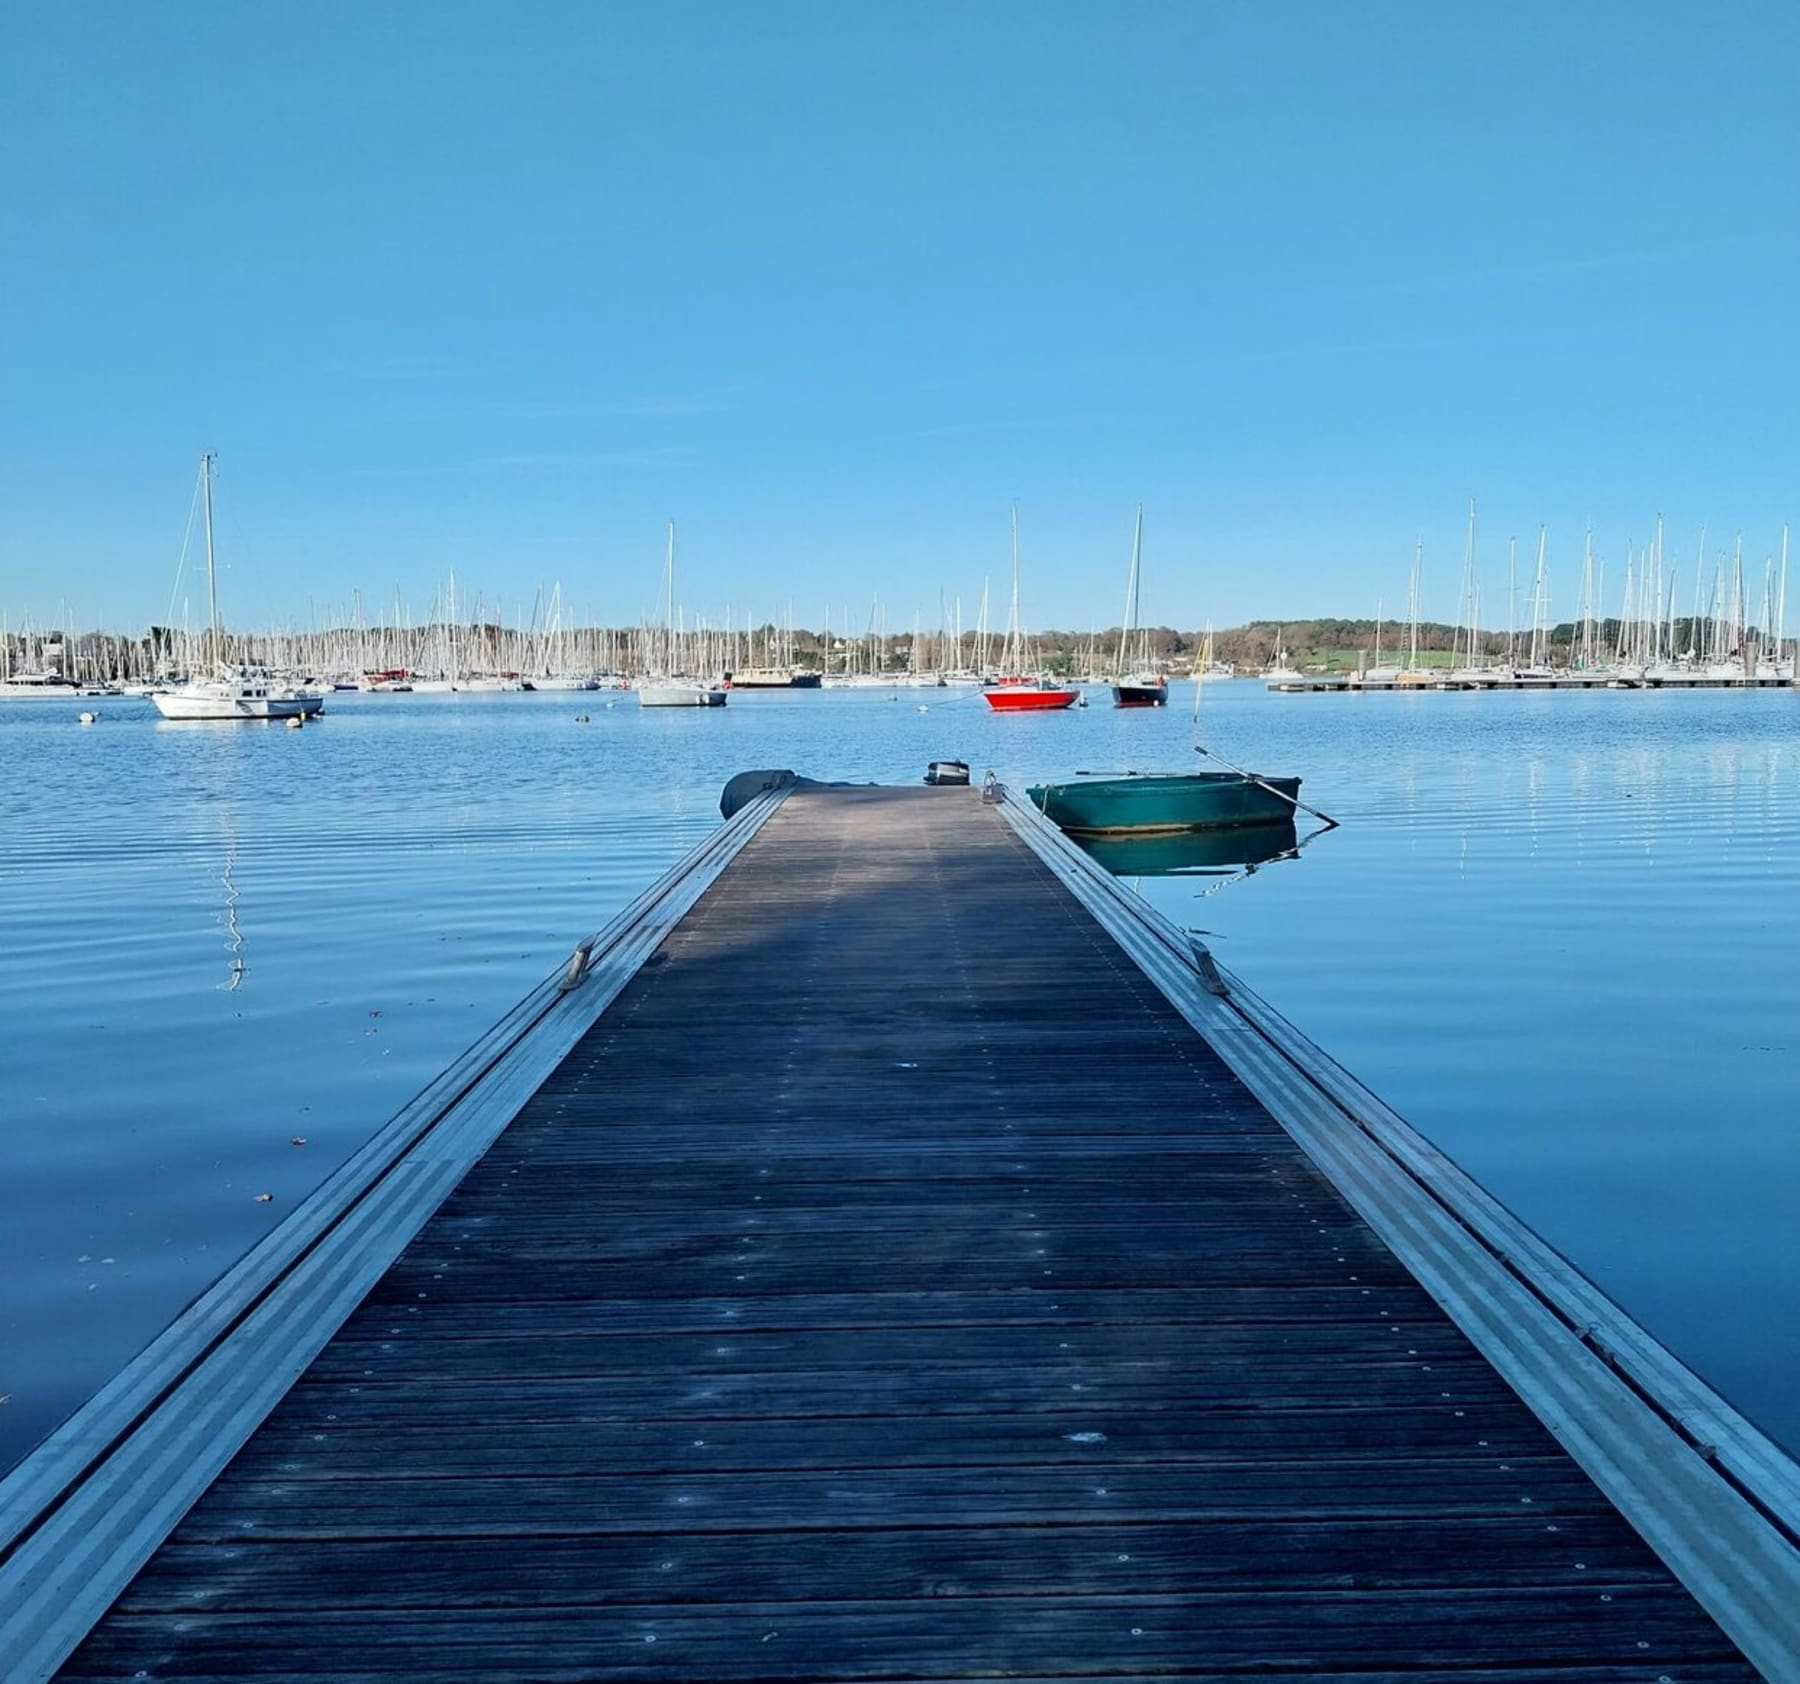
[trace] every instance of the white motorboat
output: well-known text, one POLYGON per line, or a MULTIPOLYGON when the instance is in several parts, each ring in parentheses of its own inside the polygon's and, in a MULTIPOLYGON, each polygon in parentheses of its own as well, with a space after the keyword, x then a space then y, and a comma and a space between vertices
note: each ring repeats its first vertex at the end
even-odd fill
POLYGON ((0 680, 0 700, 60 699, 77 697, 85 693, 74 682, 58 674, 44 672, 16 674, 0 680))
POLYGON ((282 682, 261 669, 242 667, 209 679, 201 679, 151 696, 161 716, 171 720, 209 720, 309 718, 323 710, 323 698, 315 692, 282 682))

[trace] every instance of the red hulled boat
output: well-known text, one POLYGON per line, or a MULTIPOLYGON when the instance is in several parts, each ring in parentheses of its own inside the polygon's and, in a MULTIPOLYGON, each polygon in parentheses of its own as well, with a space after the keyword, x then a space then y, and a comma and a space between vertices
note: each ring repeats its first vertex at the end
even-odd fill
POLYGON ((1075 687, 1061 684, 1045 676, 1023 677, 1025 670, 1036 663, 1023 632, 1020 605, 1020 576, 1017 504, 1011 511, 1012 585, 1008 633, 1002 658, 1004 675, 984 687, 983 695, 992 710, 1010 712, 1065 710, 1076 703, 1080 693, 1075 687))
POLYGON ((1003 678, 983 691, 987 704, 996 711, 1048 711, 1070 707, 1078 700, 1079 691, 1073 687, 1059 685, 1048 679, 1003 678))

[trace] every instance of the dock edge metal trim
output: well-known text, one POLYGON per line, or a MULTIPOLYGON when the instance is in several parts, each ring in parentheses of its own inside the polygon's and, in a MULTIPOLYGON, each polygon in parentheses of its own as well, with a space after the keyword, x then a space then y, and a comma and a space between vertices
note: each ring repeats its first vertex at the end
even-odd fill
POLYGON ((573 959, 541 984, 400 1111, 111 1381, 0 1481, 0 1652, 9 1684, 50 1679, 473 1165, 790 793, 785 786, 761 793, 575 950, 586 955, 577 978, 573 959))
POLYGON ((1085 908, 1258 1098, 1765 1677, 1781 1684, 1800 1676, 1800 1465, 1703 1382, 1551 1247, 1213 958, 1211 952, 1093 862, 1031 804, 1003 788, 999 811, 1020 839, 1085 908))

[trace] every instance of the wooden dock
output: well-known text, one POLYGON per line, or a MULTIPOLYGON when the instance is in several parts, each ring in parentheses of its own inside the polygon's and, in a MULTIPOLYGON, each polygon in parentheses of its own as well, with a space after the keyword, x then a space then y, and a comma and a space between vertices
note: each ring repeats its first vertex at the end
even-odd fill
POLYGON ((773 789, 573 960, 0 1489, 0 1669, 9 1680, 884 1680, 1240 1678, 1651 1684, 1800 1678, 1795 1466, 1228 974, 1090 866, 1028 809, 966 789, 773 789))
POLYGON ((1615 674, 1607 672, 1559 672, 1550 677, 1501 675, 1497 673, 1467 671, 1429 676, 1413 675, 1403 678, 1375 677, 1356 673, 1304 675, 1268 681, 1264 687, 1274 693, 1415 693, 1432 691, 1483 692, 1493 691, 1696 690, 1764 690, 1800 688, 1800 680, 1767 674, 1727 676, 1715 674, 1615 674))

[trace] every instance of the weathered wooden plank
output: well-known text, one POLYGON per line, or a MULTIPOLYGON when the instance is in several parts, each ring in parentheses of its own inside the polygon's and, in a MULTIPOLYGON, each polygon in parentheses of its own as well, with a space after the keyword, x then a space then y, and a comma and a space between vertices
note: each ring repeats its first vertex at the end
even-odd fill
MULTIPOLYGON (((1218 1165, 1221 1174, 1287 1172, 1265 1144, 1234 1134, 1182 1135, 1173 1130, 1156 1137, 1065 1136, 1050 1144, 1039 1140, 872 1141, 860 1138, 852 1150, 833 1142, 829 1150, 739 1138, 730 1156, 735 1170, 769 1179, 798 1200, 831 1197, 840 1189, 873 1197, 897 1187, 955 1187, 965 1183, 998 1197, 1013 1185, 1072 1185, 1123 1193, 1142 1180, 1166 1176, 1205 1180, 1210 1165, 1218 1165)), ((670 1125, 644 1129, 622 1122, 579 1130, 566 1124, 493 1150, 464 1183, 466 1190, 500 1189, 515 1168, 565 1168, 581 1172, 595 1196, 627 1199, 640 1186, 647 1198, 676 1197, 697 1177, 712 1180, 719 1176, 719 1139, 670 1125)))
MULTIPOLYGON (((601 1670, 586 1664, 547 1670, 526 1651, 514 1667, 486 1667, 475 1675, 451 1662, 446 1670, 435 1664, 438 1657, 415 1653, 377 1673, 353 1665, 350 1673, 291 1668, 281 1675, 298 1681, 355 1679, 361 1684, 377 1679, 404 1679, 409 1684, 467 1684, 478 1677, 485 1684, 593 1684, 600 1679, 616 1681, 669 1676, 609 1666, 601 1670)), ((1597 1665, 1465 1667, 1396 1670, 1358 1666, 1353 1684, 1649 1684, 1670 1674, 1649 1672, 1641 1660, 1597 1665)), ((1157 1684, 1175 1677, 1193 1684, 1239 1684, 1247 1676, 1272 1677, 1267 1671, 1159 1668, 1153 1676, 1136 1670, 1135 1663, 1129 1672, 1110 1668, 1101 1679, 1090 1673, 1055 1673, 1054 1684, 1157 1684)), ((1756 1684, 1759 1675, 1739 1662, 1681 1662, 1680 1684, 1756 1684)), ((146 1684, 237 1684, 249 1674, 235 1668, 223 1673, 153 1672, 135 1667, 128 1677, 146 1684)), ((881 1678, 883 1684, 990 1684, 995 1674, 949 1676, 902 1667, 862 1675, 881 1678)), ((1336 1667, 1325 1673, 1309 1667, 1303 1671, 1281 1670, 1282 1684, 1346 1684, 1346 1674, 1336 1667)), ((1005 1675, 1010 1684, 1052 1684, 1051 1675, 1035 1670, 1031 1678, 1010 1670, 1005 1675)))
MULTIPOLYGON (((637 1256, 645 1246, 764 1245, 775 1239, 845 1249, 847 1235, 872 1238, 884 1228, 894 1228, 896 1245, 920 1231, 918 1221, 893 1223, 868 1208, 762 1214, 746 1199, 732 1199, 730 1208, 663 1218, 658 1212, 624 1219, 495 1207, 484 1215, 445 1215, 435 1235, 437 1242, 513 1250, 523 1255, 572 1250, 601 1259, 620 1251, 637 1256)), ((927 1231, 938 1248, 963 1240, 1013 1247, 1024 1258, 1047 1253, 1050 1247, 1078 1251, 1140 1243, 1169 1256, 1224 1248, 1239 1254, 1252 1247, 1295 1246, 1338 1251, 1360 1243, 1361 1232, 1354 1223, 1307 1217, 1302 1207, 1270 1204, 1265 1213, 1227 1204, 1197 1208, 1186 1220, 1164 1221, 1148 1210, 1134 1223, 1127 1214, 1098 1210, 1083 1216, 1026 1214, 1022 1195, 1011 1212, 951 1212, 927 1231)))
POLYGON ((1186 1463, 1473 1458, 1492 1462, 1556 1455, 1555 1440, 1506 1401, 1473 1408, 1315 1408, 1109 1413, 1087 1427, 1052 1414, 971 1416, 947 1434, 938 1418, 861 1416, 834 1419, 828 1429, 806 1419, 718 1420, 698 1429, 664 1420, 557 1421, 534 1416, 494 1433, 470 1433, 465 1423, 422 1417, 403 1423, 358 1424, 273 1418, 234 1462, 233 1478, 446 1477, 919 1466, 982 1467, 1016 1463, 1082 1466, 1173 1466, 1186 1463))
POLYGON ((318 1356, 309 1373, 319 1379, 374 1377, 382 1381, 513 1379, 524 1362, 538 1378, 575 1374, 656 1376, 681 1382, 696 1374, 822 1372, 836 1368, 921 1370, 1088 1364, 1106 1367, 1152 1363, 1164 1367, 1235 1365, 1251 1372, 1261 1362, 1305 1360, 1348 1370, 1370 1364, 1403 1365, 1418 1374, 1423 1395, 1431 1364, 1472 1353, 1461 1335, 1437 1322, 1369 1318, 1358 1324, 1219 1326, 1156 1323, 1078 1328, 862 1328, 755 1332, 722 1329, 690 1334, 590 1334, 583 1330, 500 1337, 439 1333, 422 1326, 379 1338, 340 1337, 318 1356))
POLYGON ((1060 1327, 1348 1322, 1372 1316, 1387 1322, 1436 1315, 1430 1300, 1416 1287, 1222 1285, 1211 1289, 1081 1291, 1016 1288, 985 1292, 794 1293, 777 1296, 651 1297, 586 1296, 570 1298, 514 1296, 489 1302, 440 1295, 420 1302, 413 1292, 392 1289, 385 1280, 345 1326, 347 1338, 385 1336, 416 1322, 417 1331, 462 1332, 496 1337, 531 1336, 575 1329, 591 1333, 756 1331, 769 1329, 1039 1326, 1060 1327))
MULTIPOLYGON (((733 1160, 800 1177, 812 1169, 815 1179, 831 1182, 949 1180, 970 1173, 1004 1178, 1066 1166, 1067 1172, 1149 1177, 1152 1159, 1185 1165, 1210 1156, 1236 1158, 1282 1149, 1271 1146, 1266 1136, 1227 1129, 1195 1133, 1185 1118, 1171 1118, 1163 1132, 1152 1134, 1108 1134, 1102 1118, 1088 1118, 1087 1129, 1046 1138, 1031 1134, 976 1138, 962 1130, 932 1141, 867 1133, 832 1140, 771 1138, 760 1128, 752 1140, 741 1127, 727 1136, 733 1160)), ((504 1136, 474 1173, 495 1182, 528 1163, 544 1169, 565 1166, 645 1176, 718 1156, 722 1138, 716 1125, 693 1127, 676 1121, 643 1128, 628 1117, 598 1118, 580 1127, 559 1120, 523 1137, 504 1136)))
POLYGON ((1016 1175, 1011 1182, 914 1180, 902 1196, 891 1185, 843 1182, 826 1187, 799 1187, 744 1167, 658 1186, 585 1186, 576 1181, 548 1189, 521 1188, 511 1175, 467 1181, 439 1212, 445 1223, 477 1223, 506 1228, 529 1220, 544 1225, 615 1228, 649 1224, 736 1221, 798 1228, 841 1226, 856 1220, 903 1228, 927 1220, 950 1229, 1001 1220, 1023 1224, 1029 1219, 1061 1226, 1105 1226, 1150 1220, 1202 1227, 1233 1213, 1264 1213, 1277 1224, 1300 1207, 1284 1193, 1286 1184, 1266 1165, 1238 1171, 1227 1165, 1211 1165, 1185 1173, 1166 1173, 1141 1194, 1130 1182, 1093 1185, 1069 1176, 1016 1175), (703 1215, 694 1208, 696 1199, 710 1201, 715 1208, 703 1215))
MULTIPOLYGON (((869 1529, 846 1533, 766 1532, 755 1535, 756 1592, 765 1602, 936 1597, 1108 1594, 1125 1585, 1138 1595, 1184 1595, 1203 1590, 1379 1589, 1545 1585, 1607 1593, 1617 1584, 1667 1584, 1666 1571, 1642 1542, 1599 1516, 1562 1516, 1552 1527, 1535 1517, 1369 1519, 1320 1523, 1275 1519, 1209 1523, 1203 1532, 1185 1524, 869 1529)), ((654 1531, 627 1536, 509 1538, 501 1550, 486 1538, 312 1542, 242 1537, 223 1544, 173 1542, 141 1573, 119 1605, 129 1612, 291 1610, 300 1605, 370 1609, 651 1605, 676 1599, 697 1606, 740 1594, 748 1556, 737 1534, 654 1531)))
POLYGON ((912 1413, 956 1418, 979 1414, 1048 1412, 1066 1415, 1175 1410, 1221 1405, 1268 1409, 1346 1402, 1398 1410, 1467 1407, 1510 1400, 1512 1396, 1479 1360, 1439 1362, 1424 1377, 1408 1365, 1368 1365, 1349 1378, 1306 1358, 1282 1365, 1265 1358, 1256 1363, 1179 1369, 1165 1364, 1141 1364, 1112 1370, 1085 1365, 916 1373, 898 1371, 695 1375, 682 1384, 647 1385, 641 1376, 582 1376, 549 1381, 535 1378, 383 1384, 372 1375, 334 1382, 304 1380, 290 1391, 282 1408, 294 1419, 449 1420, 500 1425, 547 1414, 560 1418, 701 1420, 774 1416, 823 1420, 912 1413))
POLYGON ((1271 1282, 1398 1284, 1409 1278, 1387 1250, 1354 1226, 1314 1230, 1309 1224, 1273 1232, 1249 1224, 1218 1231, 1120 1227, 1064 1230, 1052 1255, 1036 1256, 1039 1246, 989 1229, 950 1234, 912 1229, 864 1246, 840 1232, 787 1235, 779 1247, 742 1248, 736 1235, 679 1235, 548 1232, 518 1239, 485 1241, 467 1230, 436 1230, 399 1267, 410 1278, 485 1263, 506 1267, 570 1263, 665 1271, 670 1289, 704 1293, 729 1288, 741 1272, 768 1290, 814 1290, 828 1282, 854 1290, 982 1288, 1044 1280, 1077 1287, 1210 1284, 1253 1278, 1271 1282))
POLYGON ((448 1678, 698 1678, 723 1681, 788 1677, 893 1678, 1007 1669, 1016 1655, 1052 1656, 1067 1671, 1180 1670, 1201 1662, 1209 1673, 1346 1670, 1389 1665, 1399 1641, 1414 1666, 1550 1666, 1607 1661, 1649 1668, 1691 1658, 1725 1661, 1731 1656, 1689 1599, 1660 1586, 1616 1586, 1611 1592, 1510 1588, 1464 1592, 1308 1593, 1167 1598, 1093 1596, 1058 1605, 1027 1597, 998 1602, 966 1598, 838 1604, 744 1602, 734 1607, 394 1612, 379 1621, 332 1611, 114 1616, 69 1668, 70 1677, 103 1677, 122 1660, 136 1661, 156 1680, 177 1659, 183 1678, 405 1675, 448 1678))
POLYGON ((634 1532, 678 1524, 703 1530, 792 1529, 836 1530, 941 1524, 952 1515, 982 1525, 1081 1524, 1184 1520, 1195 1523, 1260 1514, 1302 1518, 1541 1514, 1549 1524, 1561 1515, 1603 1512, 1604 1500, 1564 1456, 1511 1462, 1396 1460, 1369 1462, 1103 1469, 995 1466, 973 1481, 965 1471, 924 1468, 789 1470, 778 1473, 426 1479, 373 1475, 353 1483, 240 1477, 221 1481, 189 1512, 181 1536, 217 1540, 251 1529, 260 1537, 443 1537, 634 1532))

